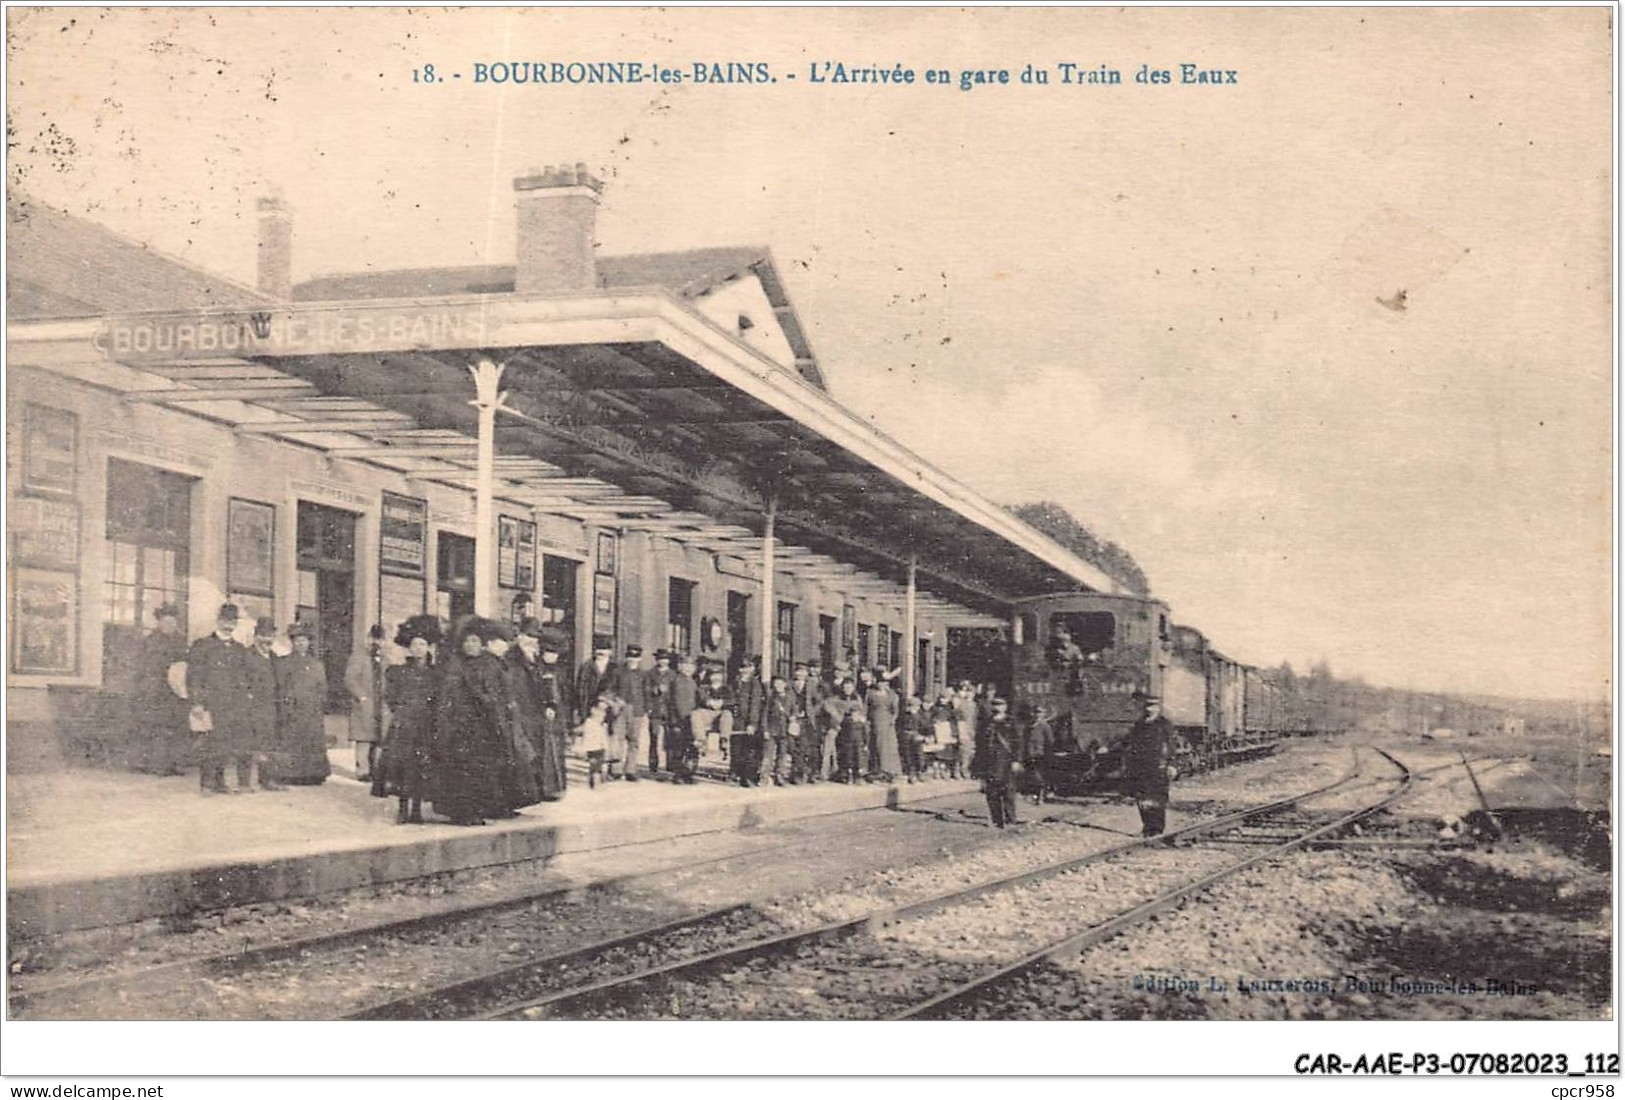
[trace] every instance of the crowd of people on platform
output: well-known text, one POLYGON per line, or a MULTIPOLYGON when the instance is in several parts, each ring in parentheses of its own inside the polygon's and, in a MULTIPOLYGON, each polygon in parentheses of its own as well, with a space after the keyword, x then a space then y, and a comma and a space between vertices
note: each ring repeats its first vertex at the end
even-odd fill
MULTIPOLYGON (((532 617, 514 624, 469 616, 448 637, 440 619, 420 614, 400 623, 393 640, 406 660, 386 665, 378 627, 346 668, 358 773, 377 796, 396 798, 399 823, 422 823, 425 805, 456 824, 477 825, 565 795, 569 755, 583 760, 588 788, 665 773, 675 783, 692 784, 703 771, 746 787, 831 782, 921 782, 934 777, 980 779, 995 826, 1016 824, 1018 787, 1043 802, 1049 786, 1044 769, 1056 747, 1049 713, 1028 703, 1014 712, 992 684, 941 688, 933 700, 899 694, 899 670, 837 662, 827 674, 817 658, 761 681, 759 660, 743 660, 734 671, 686 653, 657 650, 647 668, 642 646, 627 645, 619 662, 605 646, 573 672, 560 662, 569 640, 532 617)), ((142 707, 148 757, 174 772, 187 754, 174 738, 190 737, 206 795, 320 783, 330 774, 323 718, 328 684, 323 664, 311 651, 313 631, 302 621, 288 627, 291 654, 272 654, 277 628, 269 617, 256 621, 252 646, 236 642, 240 610, 230 603, 221 607, 214 632, 187 647, 175 628, 173 607, 159 609, 159 628, 144 642, 142 707), (164 675, 184 660, 184 701, 164 675)))

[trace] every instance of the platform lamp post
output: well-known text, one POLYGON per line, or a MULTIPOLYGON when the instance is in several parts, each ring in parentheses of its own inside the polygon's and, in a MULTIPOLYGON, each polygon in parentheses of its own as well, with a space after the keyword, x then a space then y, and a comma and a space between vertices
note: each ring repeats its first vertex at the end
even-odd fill
POLYGON ((771 683, 776 646, 775 548, 775 527, 777 503, 777 493, 770 488, 766 492, 762 561, 762 575, 760 621, 760 633, 762 649, 760 656, 760 676, 763 686, 771 683))
POLYGON ((916 690, 917 671, 916 667, 917 643, 916 588, 917 554, 911 551, 908 558, 905 597, 905 644, 904 677, 905 699, 913 697, 916 690))
POLYGON ((475 513, 475 573, 474 614, 488 618, 494 616, 497 564, 497 549, 493 523, 494 461, 495 455, 495 419, 497 412, 505 407, 508 392, 498 390, 506 366, 483 356, 468 368, 474 382, 476 397, 471 403, 479 413, 478 426, 475 513))

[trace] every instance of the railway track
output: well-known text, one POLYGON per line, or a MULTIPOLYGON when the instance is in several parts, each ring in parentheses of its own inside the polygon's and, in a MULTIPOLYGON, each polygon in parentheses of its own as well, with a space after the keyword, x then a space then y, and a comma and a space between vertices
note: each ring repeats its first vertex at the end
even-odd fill
MULTIPOLYGON (((13 1019, 73 1018, 82 999, 94 997, 100 1003, 139 1004, 142 998, 223 978, 247 979, 276 964, 316 965, 312 960, 375 948, 396 941, 418 943, 460 935, 465 928, 481 935, 483 921, 546 928, 566 921, 568 927, 595 924, 595 915, 581 908, 597 904, 606 910, 604 923, 636 921, 640 915, 651 924, 631 934, 619 933, 581 948, 570 948, 541 956, 566 965, 575 954, 607 950, 624 941, 628 945, 646 937, 681 943, 689 930, 736 930, 761 923, 745 903, 716 906, 697 913, 675 911, 671 902, 643 915, 621 900, 662 877, 714 868, 737 874, 740 861, 767 860, 810 845, 863 845, 866 838, 908 829, 921 818, 975 824, 978 819, 952 801, 980 801, 976 794, 950 792, 881 814, 853 812, 866 820, 850 827, 812 831, 797 828, 793 837, 772 843, 748 845, 719 855, 586 882, 552 882, 539 888, 473 902, 443 905, 410 917, 369 921, 334 930, 212 951, 140 968, 86 967, 63 979, 19 983, 14 975, 8 1003, 13 1019), (920 803, 948 803, 935 810, 920 803)), ((1083 803, 1044 818, 1045 823, 1071 824, 1096 803, 1083 803)), ((389 999, 373 1006, 387 1019, 389 999)), ((350 1014, 369 1018, 373 1009, 363 1008, 350 1014)))
MULTIPOLYGON (((730 956, 769 958, 798 944, 837 940, 854 931, 883 928, 1006 889, 1015 889, 1136 850, 1237 829, 1308 800, 1358 783, 1358 767, 1336 782, 1296 796, 1190 825, 1155 841, 1139 840, 846 921, 788 932, 745 901, 695 911, 642 913, 645 927, 615 931, 592 942, 555 946, 516 963, 356 1007, 352 996, 345 1018, 488 1018, 542 1011, 605 985, 605 973, 619 975, 610 982, 640 980, 689 967, 725 966, 730 956)), ((104 998, 112 985, 125 999, 221 976, 254 977, 257 969, 290 959, 303 966, 348 946, 385 945, 393 939, 424 942, 469 930, 464 940, 484 934, 479 922, 494 917, 512 926, 526 920, 541 925, 585 901, 599 899, 614 909, 618 893, 674 870, 667 866, 584 884, 557 885, 523 894, 450 907, 404 919, 383 921, 179 960, 136 971, 101 972, 13 992, 10 1003, 13 1018, 53 1018, 52 1005, 71 1004, 76 995, 92 989, 104 998)), ((810 838, 800 835, 783 843, 760 845, 684 865, 687 870, 765 856, 808 844, 810 838)), ((899 827, 899 814, 886 814, 856 827, 823 833, 812 841, 842 843, 899 827)), ((977 820, 950 805, 942 809, 912 808, 912 814, 950 820, 977 820)), ((1087 825, 1074 814, 1059 813, 1041 819, 1046 824, 1087 825)), ((940 796, 941 801, 967 796, 957 793, 940 796)))
MULTIPOLYGON (((799 1005, 778 999, 755 1016, 769 1018, 846 1017, 909 1015, 922 987, 952 991, 987 974, 987 961, 958 958, 935 959, 929 977, 905 951, 873 949, 898 946, 897 933, 1014 893, 1033 892, 1090 868, 1115 874, 1118 862, 1134 854, 1174 850, 1201 837, 1237 836, 1255 832, 1310 801, 1351 785, 1360 775, 1357 763, 1344 778, 1313 790, 1190 825, 1158 838, 1141 839, 892 907, 811 927, 749 937, 736 925, 733 911, 704 914, 679 928, 657 929, 547 958, 373 1009, 369 1017, 519 1019, 572 1018, 740 1018, 753 1016, 751 1003, 722 1014, 693 988, 711 986, 729 990, 728 999, 737 1002, 739 990, 772 987, 803 995, 799 1005), (849 988, 808 990, 780 970, 810 966, 849 988)), ((1396 794, 1349 814, 1320 815, 1282 851, 1379 809, 1396 798, 1396 794)), ((1021 928, 1007 940, 1031 944, 1031 929, 1021 928)), ((1274 853, 1265 852, 1236 863, 1236 869, 1257 863, 1274 853)))

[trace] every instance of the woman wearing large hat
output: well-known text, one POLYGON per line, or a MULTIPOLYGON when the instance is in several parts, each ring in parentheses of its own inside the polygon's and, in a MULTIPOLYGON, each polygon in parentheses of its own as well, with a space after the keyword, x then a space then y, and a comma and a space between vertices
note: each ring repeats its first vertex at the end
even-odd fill
POLYGON ((434 774, 432 798, 435 811, 462 825, 479 825, 510 810, 504 791, 505 769, 511 766, 509 696, 502 661, 486 648, 491 641, 502 642, 504 631, 500 623, 473 615, 460 624, 455 652, 446 664, 437 711, 432 761, 434 774))
POLYGON ((386 794, 392 792, 398 796, 397 823, 422 823, 422 801, 430 795, 436 708, 440 689, 440 675, 434 661, 434 649, 443 640, 439 620, 433 615, 418 615, 401 622, 393 642, 407 653, 405 664, 388 666, 385 675, 385 699, 392 719, 380 762, 386 794))

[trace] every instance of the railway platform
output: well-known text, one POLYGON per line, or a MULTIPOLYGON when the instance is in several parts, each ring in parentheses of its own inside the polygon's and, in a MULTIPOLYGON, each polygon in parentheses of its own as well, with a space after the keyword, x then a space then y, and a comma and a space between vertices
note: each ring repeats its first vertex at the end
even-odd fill
POLYGON ((373 798, 367 786, 340 772, 322 786, 201 798, 195 774, 164 778, 110 771, 71 769, 48 774, 8 775, 7 893, 13 932, 28 936, 107 926, 195 910, 273 901, 483 867, 546 860, 553 855, 666 840, 674 837, 744 830, 792 819, 895 805, 976 788, 970 781, 937 780, 919 784, 839 785, 741 788, 711 781, 685 787, 655 780, 611 783, 589 791, 583 775, 573 774, 565 799, 527 808, 515 818, 472 829, 445 824, 395 825, 395 800, 373 798))

